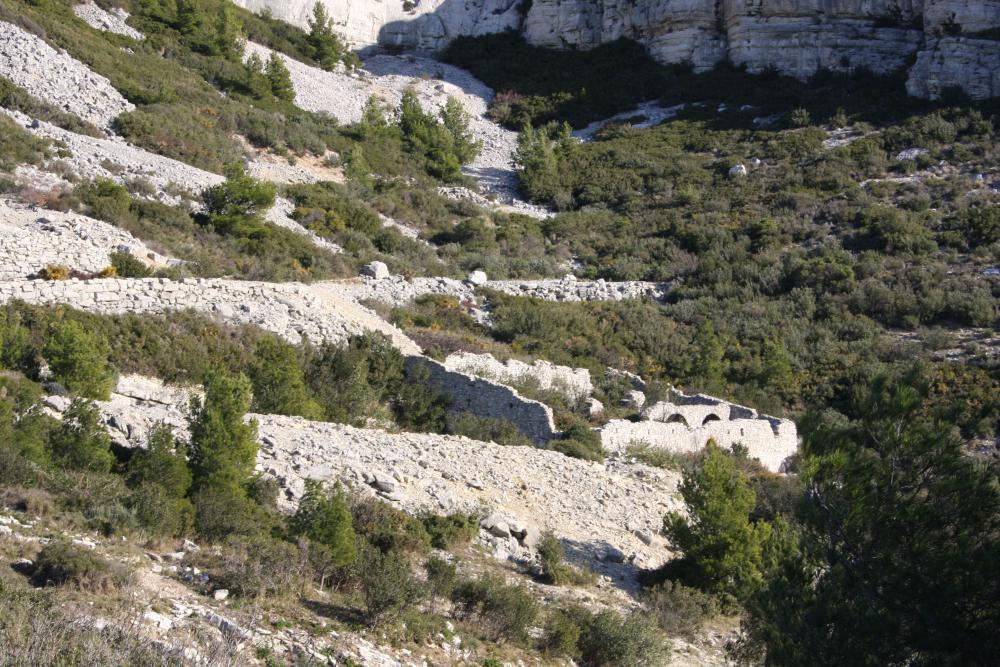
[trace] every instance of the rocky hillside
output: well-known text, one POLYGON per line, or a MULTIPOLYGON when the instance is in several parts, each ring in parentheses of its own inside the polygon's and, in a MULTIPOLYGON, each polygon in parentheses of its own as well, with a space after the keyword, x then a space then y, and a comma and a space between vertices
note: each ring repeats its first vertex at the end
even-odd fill
MULTIPOLYGON (((934 99, 953 86, 978 99, 1000 96, 1000 52, 996 32, 1000 27, 1000 2, 951 0, 725 0, 640 0, 636 3, 542 0, 526 3, 503 0, 404 2, 348 2, 344 0, 324 1, 342 34, 356 46, 376 45, 429 50, 441 49, 457 36, 519 30, 531 44, 553 48, 591 48, 626 36, 645 45, 656 60, 665 63, 690 62, 701 72, 727 59, 756 73, 770 68, 805 79, 819 70, 847 71, 865 68, 881 73, 909 68, 908 90, 915 96, 934 99)), ((240 0, 239 4, 255 11, 266 9, 278 17, 304 26, 312 10, 312 0, 277 2, 269 0, 240 0)))

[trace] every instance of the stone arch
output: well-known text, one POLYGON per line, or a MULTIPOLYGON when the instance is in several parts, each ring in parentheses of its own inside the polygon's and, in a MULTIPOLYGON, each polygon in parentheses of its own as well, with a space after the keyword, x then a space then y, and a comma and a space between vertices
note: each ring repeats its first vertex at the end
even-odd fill
POLYGON ((686 419, 683 415, 679 413, 675 413, 665 420, 666 423, 678 423, 682 424, 686 427, 690 427, 686 419))
POLYGON ((721 421, 721 418, 717 415, 713 413, 708 413, 704 418, 702 422, 702 427, 713 421, 721 421))

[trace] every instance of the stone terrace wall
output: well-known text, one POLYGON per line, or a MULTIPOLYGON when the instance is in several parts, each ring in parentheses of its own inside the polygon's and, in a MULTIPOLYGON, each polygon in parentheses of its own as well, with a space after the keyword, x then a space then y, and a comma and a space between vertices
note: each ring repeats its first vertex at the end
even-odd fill
POLYGON ((437 361, 424 357, 414 357, 407 358, 408 370, 423 366, 428 371, 430 383, 451 398, 452 404, 450 409, 454 413, 468 412, 478 416, 504 419, 513 423, 526 435, 538 444, 543 444, 558 436, 551 408, 540 402, 522 397, 517 391, 502 384, 449 369, 437 361))

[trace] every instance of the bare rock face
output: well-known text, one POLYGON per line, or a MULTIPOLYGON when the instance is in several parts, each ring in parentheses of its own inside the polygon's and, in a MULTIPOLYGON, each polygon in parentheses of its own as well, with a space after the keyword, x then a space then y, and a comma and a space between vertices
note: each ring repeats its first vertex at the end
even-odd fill
MULTIPOLYGON (((910 65, 916 55, 908 89, 913 95, 933 98, 950 85, 960 87, 974 99, 998 95, 996 57, 1000 43, 985 32, 1000 27, 1000 0, 630 0, 536 0, 529 4, 514 0, 425 0, 417 3, 325 0, 337 29, 353 47, 377 45, 429 50, 441 49, 456 36, 520 30, 529 43, 543 47, 588 49, 624 37, 643 43, 657 61, 668 63, 690 62, 697 71, 706 71, 726 59, 756 72, 769 68, 804 79, 821 69, 848 71, 864 68, 884 74, 910 65)), ((251 10, 270 9, 275 16, 305 27, 314 0, 236 0, 251 10)))
MULTIPOLYGON (((352 47, 362 47, 376 44, 424 50, 436 50, 458 35, 481 35, 519 28, 521 21, 520 0, 425 0, 411 3, 398 0, 355 2, 348 0, 323 0, 336 29, 352 47)), ((313 11, 314 0, 235 0, 235 4, 256 12, 267 9, 277 18, 306 28, 313 11)))

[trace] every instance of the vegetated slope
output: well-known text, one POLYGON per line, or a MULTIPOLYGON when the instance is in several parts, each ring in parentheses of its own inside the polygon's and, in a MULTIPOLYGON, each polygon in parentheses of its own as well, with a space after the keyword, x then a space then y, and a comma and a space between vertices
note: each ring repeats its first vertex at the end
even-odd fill
MULTIPOLYGON (((536 94, 515 110, 536 126, 520 140, 524 193, 562 212, 545 222, 447 202, 436 193, 443 183, 462 184, 457 142, 463 129, 404 102, 397 116, 375 104, 350 128, 295 108, 282 69, 243 64, 236 41, 238 20, 251 39, 314 65, 321 64, 306 33, 211 2, 136 3, 130 22, 146 39, 102 35, 76 19, 67 3, 29 4, 0 0, 4 17, 52 40, 110 81, 137 109, 117 118, 111 129, 147 149, 203 169, 217 184, 201 196, 204 214, 156 201, 157 185, 101 180, 41 193, 17 185, 26 174, 56 174, 60 146, 39 139, 23 118, 0 137, 5 190, 46 207, 81 209, 200 264, 147 281, 15 282, 4 293, 50 302, 53 293, 85 293, 94 312, 119 298, 150 314, 94 315, 55 306, 8 305, 0 311, 0 501, 4 506, 0 550, 16 567, 0 579, 0 598, 42 627, 71 618, 101 625, 100 610, 125 603, 123 562, 160 576, 183 610, 158 604, 132 626, 170 650, 250 641, 232 662, 381 658, 355 632, 430 661, 575 661, 587 665, 663 664, 666 644, 714 646, 700 662, 717 665, 723 636, 700 639, 706 621, 730 635, 742 613, 741 657, 759 661, 762 647, 780 664, 856 662, 866 652, 896 663, 978 662, 993 649, 997 596, 982 573, 995 559, 998 508, 995 459, 968 456, 970 443, 986 450, 996 435, 999 395, 995 348, 996 284, 996 110, 964 103, 903 106, 898 79, 821 79, 806 85, 724 69, 705 75, 655 68, 635 46, 616 44, 616 65, 634 64, 639 92, 609 85, 609 104, 582 91, 609 74, 599 59, 521 50, 518 42, 501 42, 495 56, 524 63, 504 83, 536 94), (512 424, 452 415, 426 377, 405 371, 401 353, 376 336, 344 336, 384 325, 328 284, 311 289, 224 281, 177 283, 180 276, 225 273, 274 280, 348 273, 374 258, 412 276, 485 268, 492 277, 548 275, 571 270, 583 277, 673 281, 664 304, 645 299, 560 303, 482 290, 424 297, 388 315, 434 355, 468 349, 589 367, 606 411, 526 385, 525 391, 552 403, 565 437, 536 453, 512 424), (637 441, 604 466, 594 426, 609 415, 637 418, 640 403, 668 394, 670 382, 735 398, 764 411, 800 417, 806 445, 790 476, 767 473, 738 446, 684 457, 637 441), (347 265, 333 266, 308 237, 267 227, 261 211, 279 193, 228 163, 244 151, 242 133, 260 150, 342 160, 347 182, 282 185, 296 223, 344 248, 347 265), (613 123, 580 144, 549 120, 587 122, 646 97, 648 82, 665 82, 664 105, 689 104, 674 120, 646 130, 613 123), (203 385, 185 416, 151 391, 127 397, 142 419, 94 407, 127 371, 203 385), (249 326, 225 326, 192 313, 162 312, 141 284, 231 322, 259 322, 273 312, 275 337, 249 326), (508 444, 525 473, 508 479, 503 447, 460 438, 406 433, 449 431, 508 444), (519 523, 519 508, 552 517, 565 534, 536 535, 519 523), (379 212, 418 228, 434 249, 384 226, 379 212), (78 540, 44 549, 32 539, 35 524, 78 540), (635 592, 633 551, 650 564, 668 561, 635 592), (673 513, 672 483, 680 472, 685 512, 673 513), (349 489, 305 483, 309 475, 352 482, 349 489), (483 556, 480 545, 516 559, 505 566, 483 556), (169 412, 176 432, 148 427, 169 412), (361 314, 361 327, 341 330, 342 320, 361 314), (225 303, 208 303, 215 289, 229 292, 225 303), (939 600, 953 623, 937 623, 939 600), (670 550, 654 532, 661 519, 670 550), (258 476, 254 465, 278 457, 258 476)), ((12 87, 3 106, 90 136, 101 131, 12 87)), ((143 651, 112 631, 99 637, 74 631, 53 643, 143 651)), ((0 620, 0 643, 39 663, 24 635, 0 620)), ((65 278, 67 266, 50 266, 47 278, 65 278)), ((143 272, 135 261, 117 261, 122 271, 143 272)))

